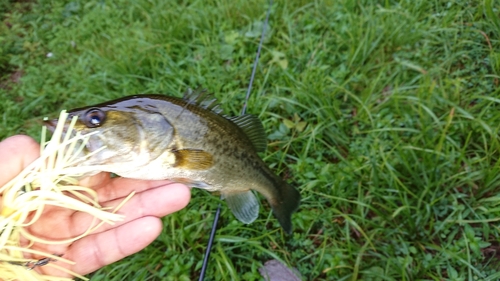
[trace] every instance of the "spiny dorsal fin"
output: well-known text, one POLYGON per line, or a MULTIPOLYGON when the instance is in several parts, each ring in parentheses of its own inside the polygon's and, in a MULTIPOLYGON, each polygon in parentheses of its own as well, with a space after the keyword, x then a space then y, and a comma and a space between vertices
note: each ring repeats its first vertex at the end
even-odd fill
POLYGON ((259 204, 257 199, 251 190, 246 191, 238 193, 222 193, 222 197, 226 200, 228 206, 231 210, 237 219, 246 224, 252 223, 258 217, 259 209, 259 204))
POLYGON ((254 147, 257 152, 264 152, 266 148, 267 144, 265 132, 264 128, 260 120, 256 116, 249 114, 239 116, 235 117, 226 117, 231 121, 241 128, 250 140, 254 147))
POLYGON ((187 102, 191 104, 195 104, 205 109, 213 111, 215 113, 219 114, 223 111, 219 108, 219 104, 218 104, 216 99, 211 96, 206 89, 201 89, 203 88, 199 87, 195 90, 188 88, 185 93, 184 91, 183 99, 187 102))
MULTIPOLYGON (((266 137, 264 128, 260 120, 256 116, 248 114, 235 117, 225 117, 241 128, 250 140, 257 152, 264 152, 267 145, 266 137)), ((222 112, 216 99, 211 96, 206 90, 199 87, 195 90, 188 88, 184 94, 183 99, 190 104, 194 104, 218 114, 222 112)))

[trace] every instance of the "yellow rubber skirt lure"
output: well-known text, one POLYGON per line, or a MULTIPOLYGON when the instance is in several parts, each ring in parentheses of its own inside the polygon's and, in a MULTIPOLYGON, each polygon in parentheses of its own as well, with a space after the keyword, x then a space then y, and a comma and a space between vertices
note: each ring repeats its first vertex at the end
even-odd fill
MULTIPOLYGON (((78 185, 78 180, 83 175, 96 173, 100 171, 98 166, 74 166, 86 157, 81 152, 90 135, 82 135, 78 133, 72 133, 76 119, 68 125, 61 121, 57 126, 50 141, 45 142, 46 128, 42 129, 41 155, 17 176, 0 189, 0 276, 4 281, 11 280, 41 280, 52 281, 73 279, 43 275, 32 269, 43 266, 52 266, 68 273, 73 276, 86 280, 83 276, 65 269, 62 263, 75 263, 61 257, 65 253, 46 253, 30 248, 34 243, 51 244, 57 244, 70 243, 88 235, 105 223, 112 224, 125 218, 115 213, 122 204, 134 194, 130 194, 117 208, 111 209, 102 207, 99 203, 96 192, 92 189, 78 185), (26 231, 26 227, 36 222, 43 214, 44 207, 49 205, 57 206, 92 215, 95 219, 95 223, 79 236, 57 241, 50 241, 34 236, 26 231), (39 259, 25 259, 26 254, 44 257, 39 259), (21 238, 28 240, 28 243, 21 245, 21 238)), ((60 115, 60 120, 67 120, 68 114, 63 110, 60 115)))

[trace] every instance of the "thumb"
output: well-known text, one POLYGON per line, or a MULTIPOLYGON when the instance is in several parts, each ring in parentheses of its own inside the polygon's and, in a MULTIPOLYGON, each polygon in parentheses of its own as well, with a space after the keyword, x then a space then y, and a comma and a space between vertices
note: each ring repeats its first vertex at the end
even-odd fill
POLYGON ((17 135, 8 138, 0 142, 0 159, 3 159, 0 162, 0 187, 1 187, 14 178, 27 166, 40 156, 40 146, 35 140, 28 136, 22 135, 17 135))

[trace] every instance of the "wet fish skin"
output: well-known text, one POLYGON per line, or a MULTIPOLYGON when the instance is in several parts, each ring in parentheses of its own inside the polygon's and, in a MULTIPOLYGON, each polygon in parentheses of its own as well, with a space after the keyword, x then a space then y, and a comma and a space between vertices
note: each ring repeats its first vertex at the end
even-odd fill
POLYGON ((237 218, 245 223, 249 223, 256 219, 259 207, 258 202, 251 190, 258 191, 267 199, 284 230, 289 233, 292 229, 291 214, 297 210, 300 200, 300 193, 273 173, 256 153, 264 150, 266 144, 264 130, 261 123, 255 116, 247 115, 230 118, 218 114, 213 101, 202 97, 202 91, 188 93, 183 99, 161 95, 135 95, 88 107, 75 109, 69 112, 70 116, 79 116, 74 129, 84 134, 98 130, 99 134, 91 135, 86 148, 88 153, 94 152, 105 145, 106 148, 92 155, 84 164, 102 165, 102 169, 124 177, 148 180, 169 179, 207 190, 220 192, 237 218))

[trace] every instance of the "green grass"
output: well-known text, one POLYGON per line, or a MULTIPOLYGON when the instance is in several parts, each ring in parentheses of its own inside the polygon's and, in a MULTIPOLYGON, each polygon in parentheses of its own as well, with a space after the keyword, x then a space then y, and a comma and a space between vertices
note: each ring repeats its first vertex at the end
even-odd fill
MULTIPOLYGON (((248 110, 261 118, 268 133, 269 142, 265 161, 301 191, 303 199, 300 211, 293 217, 295 232, 290 238, 283 234, 265 201, 257 222, 247 226, 241 224, 224 208, 207 275, 209 280, 262 280, 257 270, 267 260, 276 258, 297 269, 308 280, 499 280, 500 252, 500 161, 499 157, 500 103, 500 5, 496 0, 454 1, 427 0, 373 1, 332 0, 302 1, 275 2, 248 110)), ((237 115, 241 110, 267 6, 265 1, 223 0, 201 1, 104 1, 36 1, 0 3, 3 13, 0 28, 0 113, 0 138, 24 132, 37 138, 41 127, 34 121, 61 111, 135 93, 162 93, 179 96, 187 87, 206 86, 222 103, 226 114, 237 115)), ((91 274, 93 280, 197 280, 218 198, 194 189, 193 198, 187 208, 164 219, 165 230, 153 244, 139 253, 91 274)))

